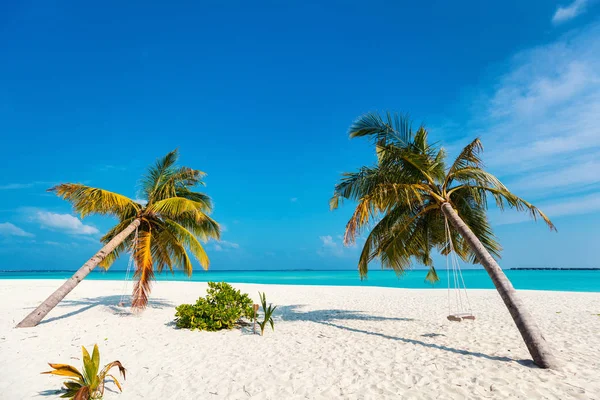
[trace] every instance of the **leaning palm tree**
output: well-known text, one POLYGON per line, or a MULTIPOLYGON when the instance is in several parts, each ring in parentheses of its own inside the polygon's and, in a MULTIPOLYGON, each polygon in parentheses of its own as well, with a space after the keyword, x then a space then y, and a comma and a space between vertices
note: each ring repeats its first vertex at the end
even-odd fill
POLYGON ((79 184, 61 184, 48 190, 72 203, 75 211, 83 217, 93 214, 112 215, 120 221, 100 239, 105 245, 70 278, 22 321, 16 327, 34 327, 98 265, 106 269, 124 252, 132 251, 135 268, 134 277, 135 281, 131 304, 133 309, 143 309, 147 305, 155 270, 160 273, 166 267, 172 272, 174 267, 182 269, 190 277, 193 267, 187 250, 189 250, 205 270, 209 267, 209 259, 200 241, 206 241, 211 238, 220 239, 220 226, 208 216, 212 209, 211 200, 207 195, 194 191, 194 187, 202 183, 203 172, 189 168, 175 166, 179 154, 175 149, 149 168, 147 174, 141 181, 141 190, 144 201, 134 200, 116 193, 79 184))
POLYGON ((366 276, 370 262, 378 258, 384 267, 402 273, 415 261, 431 265, 430 253, 434 248, 447 255, 453 249, 465 261, 480 263, 487 271, 518 328, 535 363, 544 368, 557 366, 544 338, 510 282, 496 261, 500 256, 501 248, 494 235, 487 217, 488 196, 503 210, 505 206, 529 213, 534 219, 542 218, 551 230, 555 230, 554 225, 539 209, 510 192, 496 177, 484 170, 480 154, 483 148, 479 138, 468 144, 448 168, 445 164, 446 154, 443 148, 427 143, 427 129, 421 126, 414 132, 407 117, 397 115, 369 113, 359 118, 350 128, 350 137, 370 137, 375 144, 377 162, 374 166, 361 168, 358 172, 346 174, 336 187, 330 205, 334 210, 344 198, 358 203, 346 227, 344 239, 346 245, 354 243, 356 237, 364 228, 372 226, 360 255, 358 266, 362 277, 366 276))

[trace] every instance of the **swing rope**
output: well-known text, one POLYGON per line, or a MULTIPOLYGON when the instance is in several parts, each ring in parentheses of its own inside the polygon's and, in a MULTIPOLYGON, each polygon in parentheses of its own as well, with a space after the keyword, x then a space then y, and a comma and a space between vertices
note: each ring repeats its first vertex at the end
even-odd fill
POLYGON ((133 241, 132 242, 129 251, 130 255, 126 272, 126 275, 124 283, 121 297, 118 305, 124 305, 124 301, 127 295, 128 282, 129 282, 131 276, 131 272, 134 262, 134 253, 138 238, 138 229, 136 228, 133 241))
POLYGON ((463 318, 467 317, 471 319, 474 319, 471 306, 469 299, 467 290, 457 254, 454 247, 447 218, 445 216, 445 227, 446 241, 449 251, 446 257, 446 263, 448 287, 448 307, 449 315, 448 319, 460 321, 463 318), (450 276, 452 273, 452 279, 454 294, 454 308, 453 305, 451 291, 451 281, 450 276))

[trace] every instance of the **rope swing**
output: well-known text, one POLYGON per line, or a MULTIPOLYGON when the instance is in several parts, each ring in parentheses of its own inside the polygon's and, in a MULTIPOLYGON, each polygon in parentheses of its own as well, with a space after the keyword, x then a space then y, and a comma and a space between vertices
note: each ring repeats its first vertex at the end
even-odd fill
POLYGON ((131 277, 131 271, 134 264, 134 257, 135 247, 137 243, 138 237, 138 228, 136 228, 133 241, 129 250, 130 255, 126 272, 126 275, 123 287, 122 294, 118 306, 125 307, 125 300, 127 296, 128 290, 128 283, 131 277))
POLYGON ((445 226, 446 242, 449 247, 449 251, 446 257, 446 261, 448 282, 448 310, 449 314, 447 318, 449 321, 460 322, 463 320, 475 320, 469 300, 466 287, 460 266, 459 260, 454 247, 450 233, 450 230, 447 218, 445 216, 445 226))

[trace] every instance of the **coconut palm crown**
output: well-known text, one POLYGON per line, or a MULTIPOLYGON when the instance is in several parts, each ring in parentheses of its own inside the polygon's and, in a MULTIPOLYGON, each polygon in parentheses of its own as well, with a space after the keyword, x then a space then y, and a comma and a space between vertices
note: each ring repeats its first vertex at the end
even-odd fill
MULTIPOLYGON (((370 112, 355 121, 349 131, 350 138, 367 137, 373 140, 378 160, 375 165, 362 167, 356 172, 344 174, 341 182, 336 185, 330 205, 335 210, 344 199, 357 202, 356 208, 346 227, 344 239, 346 244, 352 244, 363 229, 372 227, 367 237, 359 259, 359 271, 362 277, 367 275, 369 262, 379 258, 383 267, 402 273, 416 261, 430 267, 427 279, 433 282, 438 280, 431 257, 431 249, 438 249, 444 256, 451 250, 446 238, 446 223, 441 205, 448 202, 480 241, 488 252, 496 258, 500 257, 501 247, 495 237, 487 217, 488 200, 492 198, 500 209, 508 207, 527 212, 535 219, 541 217, 552 230, 556 229, 544 213, 531 204, 510 192, 495 176, 485 171, 481 158, 483 147, 479 139, 475 139, 463 149, 451 165, 446 166, 446 152, 442 147, 428 144, 428 131, 421 125, 415 132, 406 116, 388 113, 384 116, 370 112)), ((477 262, 476 255, 458 231, 449 226, 449 236, 456 252, 464 261, 477 262)))
POLYGON ((136 234, 129 235, 98 264, 107 270, 119 256, 129 250, 133 250, 135 286, 133 290, 132 307, 139 309, 146 307, 155 270, 160 273, 167 267, 172 273, 174 268, 182 269, 189 277, 192 273, 193 267, 188 250, 204 269, 209 268, 209 259, 201 243, 211 238, 219 239, 220 233, 219 225, 208 216, 212 209, 211 199, 206 195, 194 190, 196 186, 203 185, 202 179, 206 174, 192 168, 176 166, 179 153, 175 150, 158 160, 150 167, 141 182, 141 199, 134 200, 113 192, 80 184, 61 184, 49 189, 60 197, 72 203, 74 210, 83 218, 92 214, 109 215, 118 218, 119 222, 102 237, 101 241, 106 244, 135 221, 139 220, 136 234))

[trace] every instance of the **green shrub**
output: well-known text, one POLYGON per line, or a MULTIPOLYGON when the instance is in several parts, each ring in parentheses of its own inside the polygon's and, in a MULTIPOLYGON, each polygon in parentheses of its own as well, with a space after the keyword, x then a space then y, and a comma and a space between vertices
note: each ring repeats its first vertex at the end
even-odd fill
POLYGON ((182 304, 176 308, 175 321, 177 328, 184 328, 211 331, 215 331, 223 329, 232 329, 243 316, 250 319, 253 317, 252 301, 247 294, 243 294, 228 284, 224 282, 217 283, 213 282, 208 282, 207 297, 200 297, 195 304, 182 304))

